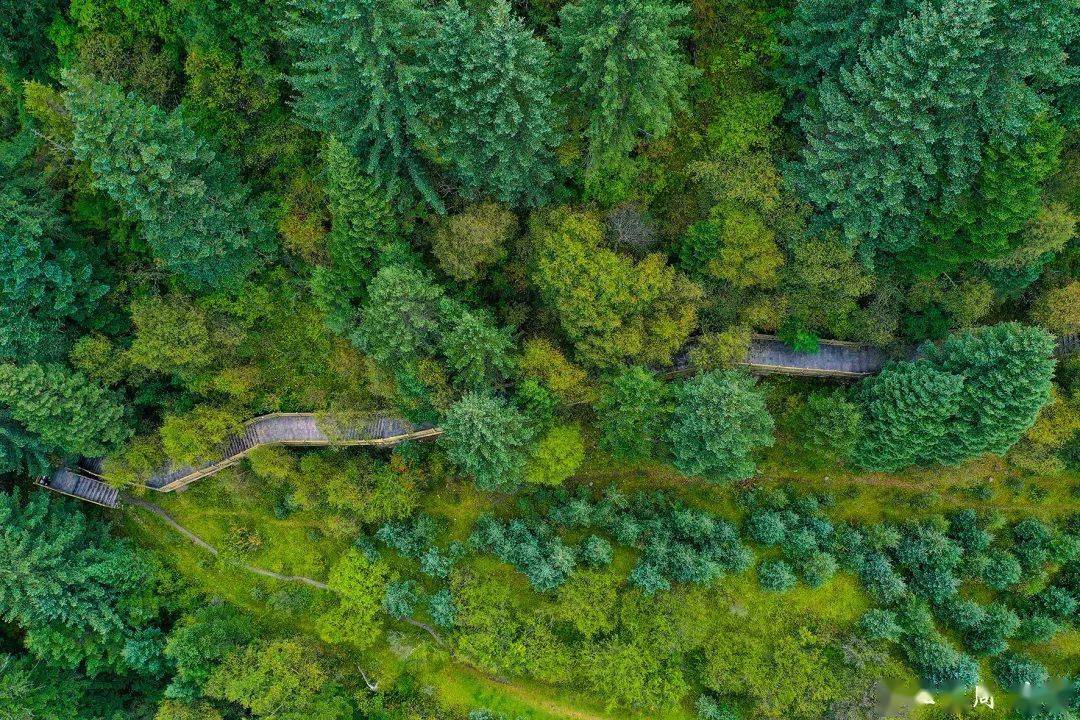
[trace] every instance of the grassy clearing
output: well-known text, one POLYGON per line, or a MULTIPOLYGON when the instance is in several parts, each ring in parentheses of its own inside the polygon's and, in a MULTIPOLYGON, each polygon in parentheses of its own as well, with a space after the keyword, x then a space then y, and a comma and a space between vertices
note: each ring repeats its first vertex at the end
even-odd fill
MULTIPOLYGON (((1080 510, 1080 503, 1070 489, 1080 478, 1018 479, 1000 459, 989 458, 954 469, 916 470, 895 475, 785 470, 779 455, 768 455, 756 483, 832 493, 837 501, 831 516, 859 522, 896 521, 958 507, 997 509, 1009 516, 1032 516, 1051 519, 1080 510)), ((723 660, 734 684, 765 673, 782 641, 819 632, 836 637, 848 633, 869 605, 855 578, 842 573, 822 589, 812 590, 801 585, 780 595, 761 590, 754 572, 725 579, 712 588, 678 588, 669 599, 685 610, 686 623, 699 623, 710 636, 736 639, 740 652, 723 660)), ((234 544, 238 528, 258 538, 257 546, 241 556, 245 562, 278 572, 323 579, 352 538, 327 535, 325 516, 305 510, 278 520, 270 490, 241 466, 194 484, 186 493, 151 496, 171 515, 216 547, 234 544)), ((481 707, 532 720, 689 720, 695 716, 690 707, 640 714, 605 710, 603 703, 580 693, 519 679, 497 678, 450 656, 412 628, 392 622, 387 644, 364 655, 334 647, 345 665, 362 665, 384 683, 409 670, 448 707, 465 711, 481 707)), ((214 559, 146 514, 132 508, 123 519, 130 533, 165 556, 177 570, 211 595, 221 596, 253 613, 265 623, 286 631, 315 634, 314 620, 331 601, 325 592, 258 577, 214 559)), ((622 464, 594 450, 571 483, 598 491, 614 484, 625 492, 663 490, 727 518, 737 518, 736 487, 689 480, 662 463, 622 464)), ((480 492, 468 482, 447 482, 422 494, 420 510, 447 520, 447 539, 466 540, 477 517, 487 512, 515 514, 517 498, 480 492)), ((545 602, 515 569, 488 556, 468 559, 470 570, 503 580, 524 608, 536 608, 545 602)), ((1029 651, 1055 673, 1080 667, 1080 632, 1071 631, 1029 651)), ((882 675, 914 686, 914 678, 893 660, 882 671, 882 675)), ((619 549, 614 564, 625 576, 633 562, 634 553, 619 549)), ((394 558, 391 565, 402 567, 413 562, 394 558)))
MULTIPOLYGON (((244 557, 245 562, 288 574, 304 574, 321 579, 325 574, 314 572, 330 564, 344 549, 344 543, 325 537, 310 539, 306 534, 318 521, 295 515, 286 520, 276 520, 258 487, 235 470, 202 480, 183 493, 155 494, 148 498, 163 507, 180 523, 219 548, 238 521, 255 528, 266 539, 263 548, 244 557)), ((386 648, 371 653, 355 654, 344 648, 337 648, 347 663, 379 668, 375 676, 388 683, 407 668, 418 671, 422 682, 430 686, 446 706, 464 711, 484 707, 533 720, 619 720, 624 714, 608 714, 594 700, 526 681, 501 682, 464 663, 449 660, 443 651, 431 651, 426 635, 420 635, 418 645, 411 641, 398 641, 400 653, 386 648)), ((251 613, 267 625, 281 631, 317 635, 314 621, 330 602, 328 594, 307 587, 266 579, 219 561, 167 527, 157 518, 137 508, 129 508, 122 519, 127 534, 157 553, 180 574, 210 596, 221 597, 251 613), (304 597, 303 607, 294 607, 288 596, 304 597)), ((482 495, 469 486, 429 494, 430 511, 446 515, 454 522, 450 533, 463 539, 473 519, 485 507, 482 495)), ((491 561, 487 570, 514 573, 509 567, 491 561)), ((668 714, 656 720, 689 720, 690 715, 668 714)), ((518 591, 528 593, 523 584, 518 591)))

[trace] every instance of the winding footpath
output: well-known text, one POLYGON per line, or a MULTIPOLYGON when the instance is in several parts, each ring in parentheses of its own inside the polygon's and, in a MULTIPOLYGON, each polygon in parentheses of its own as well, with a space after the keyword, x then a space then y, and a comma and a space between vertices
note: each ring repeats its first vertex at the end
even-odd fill
MULTIPOLYGON (((459 654, 455 647, 432 626, 409 617, 398 618, 398 620, 427 634, 441 647, 445 649, 462 670, 511 692, 515 697, 529 704, 539 703, 544 709, 575 720, 609 720, 606 716, 596 715, 569 707, 547 698, 536 698, 535 694, 505 678, 491 674, 459 654)), ((123 499, 125 505, 137 507, 147 511, 158 517, 171 528, 216 557, 220 555, 220 551, 195 533, 175 520, 169 513, 156 504, 140 498, 124 494, 123 499)), ((280 581, 305 584, 320 590, 332 591, 326 583, 304 576, 285 575, 248 564, 241 564, 237 567, 254 574, 280 581)), ((365 683, 371 691, 377 690, 378 685, 372 683, 361 668, 365 683)))
MULTIPOLYGON (((156 504, 124 494, 123 499, 126 504, 138 507, 147 510, 160 518, 173 529, 216 557, 220 555, 220 551, 192 531, 180 524, 167 512, 156 504)), ((284 575, 251 565, 241 564, 243 569, 255 574, 281 581, 302 583, 321 590, 329 590, 329 586, 325 583, 308 577, 284 575)))

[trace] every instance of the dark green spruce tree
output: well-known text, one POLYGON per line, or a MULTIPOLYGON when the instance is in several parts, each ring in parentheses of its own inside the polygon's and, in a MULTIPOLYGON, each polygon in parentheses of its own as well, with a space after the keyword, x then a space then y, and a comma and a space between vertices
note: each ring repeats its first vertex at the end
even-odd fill
POLYGON ((54 49, 47 36, 48 28, 61 7, 59 0, 0 0, 0 69, 7 68, 14 70, 18 75, 33 77, 41 75, 54 49))
POLYGON ((24 643, 30 651, 58 668, 83 667, 90 676, 102 670, 128 670, 124 648, 137 637, 130 618, 138 616, 137 599, 143 587, 151 587, 146 562, 138 562, 130 547, 109 537, 106 523, 88 523, 86 516, 55 496, 37 493, 26 499, 17 492, 13 494, 0 493, 0 557, 4 557, 4 568, 0 575, 0 617, 25 633, 24 643))
POLYGON ((268 240, 268 228, 251 193, 232 166, 187 126, 179 112, 167 113, 133 94, 125 94, 116 83, 104 83, 78 73, 66 73, 66 104, 74 129, 73 149, 77 158, 89 164, 96 185, 136 216, 156 261, 194 289, 209 290, 236 285, 256 268, 259 252, 268 240))
POLYGON ((784 83, 795 92, 812 93, 822 78, 836 77, 841 68, 849 68, 856 60, 859 53, 879 38, 893 33, 914 5, 913 0, 801 0, 795 3, 789 20, 780 27, 779 34, 783 43, 784 63, 781 76, 784 83))
POLYGON ((963 195, 948 212, 940 213, 932 209, 926 225, 926 238, 899 255, 901 264, 916 275, 931 277, 952 270, 965 263, 1002 258, 1020 245, 1021 233, 1039 210, 1043 182, 1057 170, 1064 132, 1063 128, 1044 116, 1034 122, 1027 139, 1010 147, 995 145, 989 148, 971 190, 963 195))
POLYGON ((553 102, 554 86, 551 53, 543 41, 535 36, 513 13, 507 0, 497 0, 481 13, 471 13, 454 0, 436 10, 434 35, 425 46, 422 78, 423 98, 422 111, 426 119, 424 140, 436 162, 447 166, 464 196, 474 199, 484 196, 515 204, 539 204, 553 178, 553 149, 559 142, 556 128, 560 119, 553 102))
POLYGON ((899 363, 862 382, 856 394, 864 415, 864 433, 854 452, 854 460, 861 466, 870 470, 890 472, 928 462, 936 456, 949 424, 957 415, 963 384, 963 377, 940 371, 927 361, 899 363))
POLYGON ((85 318, 108 288, 94 281, 92 269, 85 255, 76 248, 74 235, 60 207, 60 198, 47 186, 42 177, 29 163, 29 136, 22 136, 0 145, 0 360, 32 360, 57 359, 66 349, 65 326, 85 318))
POLYGON ((864 468, 891 472, 913 465, 941 464, 956 465, 988 453, 1003 454, 1033 425, 1040 410, 1049 401, 1053 368, 1054 339, 1042 329, 1010 322, 949 336, 940 346, 928 345, 919 360, 894 364, 878 375, 862 381, 855 394, 864 415, 864 434, 855 451, 855 461, 864 468))
POLYGON ((878 252, 897 253, 918 243, 931 212, 949 213, 973 185, 989 149, 996 145, 1009 149, 1027 137, 1034 118, 1049 106, 1039 89, 1060 80, 1065 44, 1075 28, 1075 11, 1066 0, 1042 0, 1032 3, 1019 0, 946 0, 941 3, 923 3, 901 21, 895 32, 864 48, 850 67, 842 68, 822 81, 801 120, 807 143, 800 162, 794 163, 788 176, 798 190, 868 258, 878 252))
POLYGON ((414 190, 436 208, 443 207, 417 151, 419 113, 416 97, 420 70, 418 52, 420 41, 429 34, 430 16, 413 0, 292 0, 286 34, 297 47, 299 55, 290 79, 299 94, 295 112, 313 129, 336 136, 362 161, 362 170, 393 195, 414 190))
POLYGON ((31 470, 42 471, 41 462, 44 452, 68 455, 100 456, 116 448, 130 437, 130 430, 124 420, 124 409, 115 395, 62 365, 31 363, 22 365, 0 364, 0 458, 4 463, 0 472, 15 470, 19 464, 29 465, 31 470), (5 432, 4 427, 10 428, 10 437, 5 432))
POLYGON ((950 336, 939 346, 930 346, 926 352, 926 358, 943 372, 962 377, 964 381, 958 400, 958 418, 948 426, 936 455, 938 462, 956 464, 986 453, 1004 454, 1034 423, 1040 411, 1050 398, 1054 365, 1052 357, 1055 341, 1050 334, 1040 328, 1012 323, 1003 323, 950 336))
POLYGON ((316 301, 325 313, 328 326, 337 333, 346 334, 355 326, 360 301, 366 297, 367 287, 379 268, 385 264, 401 261, 408 256, 408 246, 400 236, 393 210, 378 184, 363 171, 360 163, 339 140, 333 137, 328 141, 324 154, 326 166, 326 191, 332 222, 327 244, 330 265, 316 267, 311 281, 316 301))
POLYGON ((687 86, 696 73, 685 57, 679 41, 689 33, 684 22, 690 11, 687 5, 669 0, 580 0, 562 7, 558 27, 552 32, 559 47, 558 63, 565 90, 571 98, 574 114, 583 119, 588 146, 588 172, 603 176, 608 167, 620 163, 642 136, 662 137, 668 132, 676 113, 686 108, 687 86))

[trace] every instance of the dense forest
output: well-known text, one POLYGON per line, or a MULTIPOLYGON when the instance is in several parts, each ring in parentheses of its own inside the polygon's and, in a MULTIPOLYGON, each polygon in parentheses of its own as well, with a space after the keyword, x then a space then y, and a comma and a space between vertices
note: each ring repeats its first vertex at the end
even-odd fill
POLYGON ((0 720, 897 720, 1080 719, 1080 4, 1060 0, 0 0, 0 720))

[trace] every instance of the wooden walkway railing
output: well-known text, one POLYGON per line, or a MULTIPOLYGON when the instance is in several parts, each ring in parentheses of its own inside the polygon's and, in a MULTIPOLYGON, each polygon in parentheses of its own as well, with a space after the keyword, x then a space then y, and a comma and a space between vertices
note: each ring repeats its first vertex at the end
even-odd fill
POLYGON ((117 508, 119 494, 117 489, 100 480, 90 476, 89 472, 81 468, 73 470, 62 466, 50 476, 44 477, 38 480, 40 485, 56 492, 109 508, 117 508))
MULTIPOLYGON (((320 447, 348 446, 390 447, 409 440, 426 440, 436 438, 442 434, 441 428, 429 426, 416 427, 401 419, 380 415, 357 421, 345 421, 311 413, 275 413, 256 418, 246 423, 242 432, 228 439, 215 457, 200 465, 180 467, 167 466, 156 471, 144 481, 146 487, 162 492, 172 492, 237 463, 258 447, 278 445, 320 447)), ((73 468, 61 468, 38 482, 42 487, 108 507, 117 507, 118 491, 104 482, 100 475, 101 459, 90 459, 73 468)))
POLYGON ((348 421, 336 420, 328 416, 309 413, 277 413, 259 417, 247 423, 243 432, 227 440, 218 457, 195 467, 162 468, 146 481, 146 486, 164 492, 176 490, 238 462, 256 448, 271 445, 310 446, 356 446, 389 447, 408 440, 431 439, 441 435, 441 429, 429 426, 418 428, 401 419, 380 415, 360 421, 348 421))
MULTIPOLYGON (((404 420, 379 414, 361 421, 336 421, 328 416, 309 413, 276 413, 255 418, 244 426, 243 432, 229 439, 216 457, 195 467, 164 467, 146 479, 145 486, 161 492, 173 491, 237 463, 258 447, 273 445, 304 446, 359 446, 390 447, 409 440, 425 440, 440 437, 441 428, 430 426, 414 427, 404 420)), ((774 336, 754 335, 744 364, 754 373, 839 378, 859 378, 879 372, 890 357, 885 350, 873 346, 839 341, 822 341, 816 353, 799 353, 792 350, 774 336)), ((38 483, 49 489, 107 507, 117 507, 118 497, 116 490, 100 479, 100 459, 88 461, 78 468, 61 468, 38 483)), ((687 351, 682 351, 666 374, 670 377, 691 374, 694 370, 687 351)), ((1056 355, 1080 351, 1080 335, 1066 335, 1059 340, 1056 355)))
MULTIPOLYGON (((820 341, 818 351, 813 353, 802 353, 794 351, 775 336, 754 334, 746 357, 741 364, 756 374, 781 374, 812 377, 859 378, 879 372, 889 358, 889 354, 882 348, 858 343, 825 340, 820 341)), ((696 370, 690 360, 690 348, 688 347, 674 358, 673 365, 663 373, 665 377, 671 378, 693 374, 696 370)))

